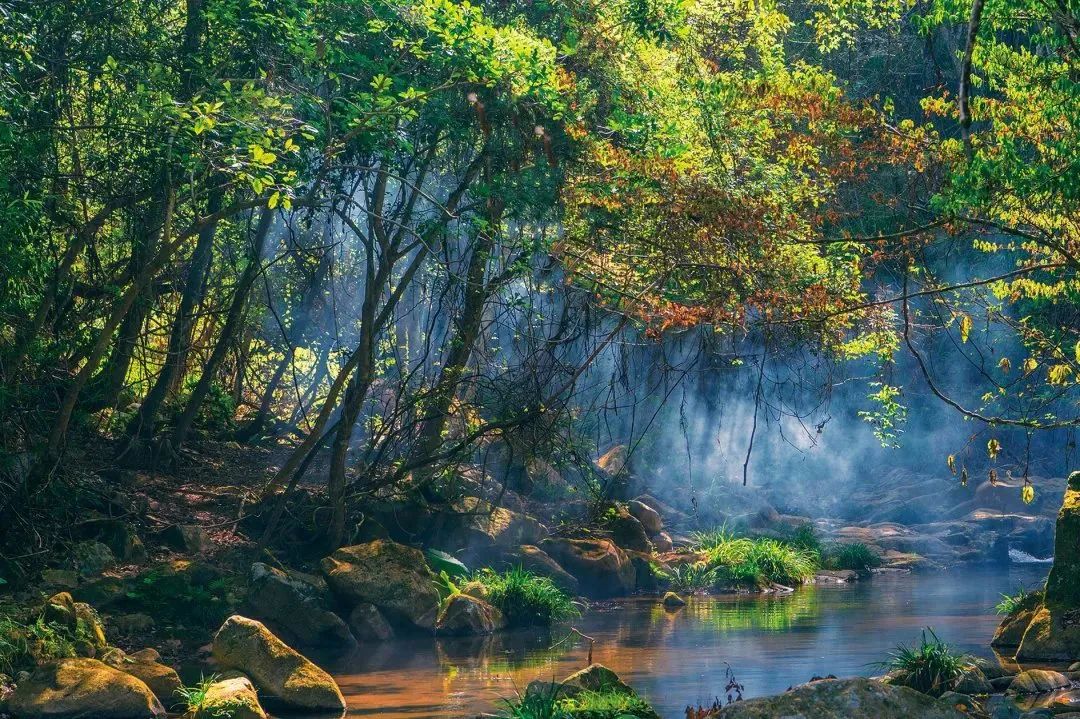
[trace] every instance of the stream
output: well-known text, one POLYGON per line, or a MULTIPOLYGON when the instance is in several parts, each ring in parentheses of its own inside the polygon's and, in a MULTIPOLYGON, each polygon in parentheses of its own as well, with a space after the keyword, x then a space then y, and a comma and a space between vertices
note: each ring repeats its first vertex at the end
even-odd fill
MULTIPOLYGON (((686 607, 671 612, 660 606, 656 597, 635 597, 595 605, 572 625, 595 640, 593 660, 611 668, 648 700, 665 719, 681 719, 687 703, 707 704, 723 693, 727 667, 744 687, 744 698, 779 693, 816 675, 871 675, 883 673, 878 665, 898 644, 917 642, 924 627, 932 627, 940 638, 969 653, 992 658, 989 642, 999 621, 994 609, 1002 594, 1040 585, 1050 567, 1045 564, 1014 564, 1009 567, 968 569, 930 574, 879 574, 868 580, 846 585, 811 585, 785 596, 740 595, 692 598, 686 607)), ((586 665, 588 646, 561 627, 551 631, 518 631, 477 639, 408 638, 364 647, 361 653, 332 668, 350 707, 349 716, 376 716, 388 719, 469 717, 496 710, 534 679, 558 679, 586 665)))

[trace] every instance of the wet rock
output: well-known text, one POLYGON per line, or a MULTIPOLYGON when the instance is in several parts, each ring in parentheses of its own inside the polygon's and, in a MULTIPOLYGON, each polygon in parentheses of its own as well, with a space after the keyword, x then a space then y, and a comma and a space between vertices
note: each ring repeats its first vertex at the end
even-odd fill
POLYGON ((1046 604, 1080 609, 1080 470, 1069 475, 1064 500, 1057 519, 1054 562, 1047 580, 1046 591, 1046 604))
POLYGON ((663 595, 662 603, 665 607, 674 608, 682 607, 686 605, 686 601, 676 593, 672 591, 668 591, 663 595))
POLYGON ((990 719, 1019 719, 1022 713, 1012 700, 1006 697, 998 695, 994 695, 989 697, 984 707, 986 713, 990 719))
POLYGON ((369 543, 339 549, 321 562, 321 569, 332 591, 352 606, 361 603, 372 603, 392 621, 400 621, 424 628, 433 628, 440 600, 434 585, 435 578, 419 550, 386 540, 377 540, 369 543))
POLYGON ((727 706, 719 712, 716 719, 758 719, 834 717, 849 719, 963 719, 966 715, 949 704, 906 687, 894 686, 863 678, 852 679, 824 680, 802 685, 778 696, 747 700, 727 706))
POLYGON ((962 673, 952 690, 958 694, 969 695, 982 695, 991 693, 993 688, 983 672, 979 667, 971 667, 962 673))
POLYGON ((354 650, 357 644, 346 623, 336 614, 329 609, 329 594, 324 580, 296 572, 287 573, 259 562, 252 564, 250 575, 250 585, 244 610, 248 615, 263 622, 292 646, 328 648, 342 653, 354 650))
POLYGON ((1017 660, 1022 662, 1045 661, 1069 661, 1080 657, 1080 608, 1072 609, 1044 606, 1035 612, 1024 634, 1020 645, 1015 655, 1017 660))
POLYGON ((153 693, 163 705, 168 706, 176 700, 176 691, 181 688, 182 684, 176 671, 170 667, 157 661, 160 657, 155 650, 151 650, 128 655, 119 649, 113 648, 101 659, 104 663, 142 681, 153 693))
POLYGON ((609 539, 571 539, 557 538, 543 541, 540 547, 578 580, 581 590, 590 596, 601 597, 624 595, 634 591, 636 584, 636 571, 628 555, 609 539))
POLYGON ((989 681, 994 692, 1005 692, 1011 685, 1015 678, 1014 676, 1003 676, 990 679, 989 681))
POLYGON ((637 519, 650 537, 657 535, 663 528, 663 520, 659 512, 652 507, 636 499, 627 502, 627 509, 632 516, 637 519))
POLYGON ((1022 672, 1016 676, 1008 691, 1009 695, 1022 695, 1046 693, 1069 686, 1071 683, 1069 679, 1059 672, 1040 669, 1031 669, 1022 672))
POLYGON ((355 606, 349 614, 348 623, 353 634, 360 642, 371 641, 385 641, 394 637, 394 631, 377 607, 369 603, 362 603, 355 606))
POLYGON ((1057 717, 1062 714, 1080 712, 1080 690, 1072 690, 1055 694, 1048 707, 1057 717))
POLYGON ((153 630, 155 626, 155 621, 151 616, 141 613, 134 613, 130 614, 123 614, 109 617, 108 621, 108 625, 114 634, 124 637, 137 636, 141 636, 153 630))
POLYGON ((221 668, 237 670, 248 676, 259 689, 289 707, 295 709, 341 711, 347 706, 334 680, 324 671, 276 637, 260 622, 235 615, 225 621, 214 637, 213 646, 213 657, 221 668))
POLYGON ((247 719, 266 719, 267 715, 261 706, 255 688, 247 677, 238 673, 229 673, 208 686, 205 697, 197 709, 187 719, 247 719))
POLYGON ((579 586, 578 580, 565 570, 560 564, 541 549, 533 545, 521 545, 512 555, 511 563, 521 567, 538 575, 548 577, 557 585, 564 590, 572 594, 576 594, 579 586))
POLYGON ((148 719, 166 716, 164 708, 144 682, 94 659, 79 658, 58 660, 40 666, 25 680, 19 683, 9 699, 8 711, 20 719, 148 719))
POLYGON ((161 541, 168 546, 179 551, 195 554, 199 554, 210 548, 211 542, 209 535, 204 528, 194 525, 174 525, 169 527, 160 534, 161 541))
POLYGON ((510 547, 522 545, 535 545, 548 534, 546 527, 534 518, 476 497, 466 497, 454 503, 453 509, 456 514, 447 514, 435 520, 445 525, 436 535, 438 546, 456 551, 465 550, 473 557, 493 547, 510 547))
POLYGON ((488 634, 506 627, 505 619, 500 611, 483 600, 466 594, 457 594, 449 598, 440 612, 435 626, 438 633, 449 635, 467 635, 488 634))

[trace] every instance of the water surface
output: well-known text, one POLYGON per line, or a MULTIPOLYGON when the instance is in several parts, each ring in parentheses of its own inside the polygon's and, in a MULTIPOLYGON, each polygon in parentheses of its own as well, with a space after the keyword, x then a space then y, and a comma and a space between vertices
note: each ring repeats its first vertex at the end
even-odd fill
MULTIPOLYGON (((874 675, 882 672, 874 663, 883 660, 897 644, 916 642, 924 627, 933 627, 939 637, 962 650, 992 658, 988 644, 999 621, 993 608, 1003 593, 1040 584, 1049 568, 1045 565, 1015 565, 1011 568, 977 569, 931 574, 877 575, 871 580, 848 585, 813 585, 786 596, 727 596, 692 598, 687 606, 675 611, 665 610, 654 597, 629 598, 593 608, 573 625, 594 639, 593 659, 610 667, 651 702, 664 719, 681 719, 687 703, 709 703, 724 692, 725 670, 730 666, 748 697, 774 694, 817 675, 874 675)), ((350 706, 349 716, 375 716, 393 719, 469 717, 500 709, 502 699, 512 697, 534 679, 558 679, 586 665, 588 644, 561 629, 550 632, 516 631, 479 639, 452 640, 417 637, 364 647, 362 652, 335 668, 335 675, 350 706)))

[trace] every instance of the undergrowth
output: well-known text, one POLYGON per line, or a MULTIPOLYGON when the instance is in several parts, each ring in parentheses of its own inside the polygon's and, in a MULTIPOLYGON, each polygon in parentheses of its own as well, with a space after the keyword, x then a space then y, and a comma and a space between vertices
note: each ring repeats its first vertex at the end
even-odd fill
POLYGON ((696 533, 694 537, 694 548, 705 556, 705 568, 716 573, 718 580, 739 584, 762 584, 767 583, 800 584, 812 578, 819 566, 820 556, 816 550, 808 547, 806 536, 802 535, 802 546, 787 541, 769 538, 741 537, 724 527, 709 531, 696 533))
POLYGON ((928 695, 937 696, 952 689, 960 677, 972 664, 969 656, 956 651, 949 645, 938 638, 932 628, 924 629, 919 645, 898 645, 888 660, 880 665, 890 671, 891 675, 886 681, 891 684, 906 686, 928 695))
POLYGON ((537 575, 518 566, 502 572, 497 572, 491 569, 483 569, 473 574, 471 580, 484 586, 487 602, 502 611, 508 623, 513 626, 548 625, 578 616, 579 612, 570 595, 557 586, 550 578, 537 575))

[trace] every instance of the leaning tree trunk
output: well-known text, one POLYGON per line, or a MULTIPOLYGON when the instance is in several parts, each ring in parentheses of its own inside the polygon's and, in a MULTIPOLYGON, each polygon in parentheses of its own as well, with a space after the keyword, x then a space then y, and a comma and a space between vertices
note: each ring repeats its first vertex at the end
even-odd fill
POLYGON ((273 211, 269 209, 264 209, 257 227, 249 261, 242 274, 237 286, 225 321, 211 355, 174 428, 171 439, 171 452, 177 452, 182 445, 206 396, 209 392, 216 372, 227 352, 234 336, 241 325, 246 301, 251 288, 258 276, 261 266, 261 260, 272 223, 273 211))
MULTIPOLYGON (((193 310, 200 300, 205 284, 205 277, 209 269, 217 223, 211 223, 200 230, 195 250, 191 259, 177 312, 170 335, 164 364, 153 385, 127 429, 128 442, 124 452, 153 437, 156 418, 181 367, 180 360, 184 353, 182 346, 190 335, 193 321, 193 310)), ((213 215, 220 210, 222 195, 221 191, 214 191, 208 201, 207 215, 213 215)))

